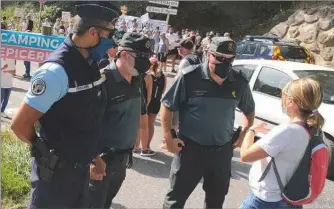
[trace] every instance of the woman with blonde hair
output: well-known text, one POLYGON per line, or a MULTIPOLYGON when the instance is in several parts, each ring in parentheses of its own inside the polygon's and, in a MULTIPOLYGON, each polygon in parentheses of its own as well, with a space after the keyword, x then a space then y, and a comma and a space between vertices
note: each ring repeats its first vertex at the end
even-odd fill
POLYGON ((280 124, 269 131, 264 123, 255 125, 248 130, 240 149, 240 154, 242 162, 254 162, 249 173, 249 182, 251 189, 250 195, 245 199, 240 208, 254 209, 297 208, 302 208, 302 206, 293 206, 281 199, 281 191, 274 172, 272 167, 262 181, 259 180, 271 159, 274 158, 284 187, 288 182, 297 168, 304 154, 309 141, 309 137, 307 131, 302 125, 306 125, 311 129, 317 129, 321 134, 321 129, 324 124, 324 119, 318 111, 319 106, 322 104, 323 96, 322 88, 318 82, 310 78, 302 78, 288 83, 282 91, 282 110, 290 119, 288 123, 280 124), (256 133, 261 133, 265 134, 262 138, 254 143, 254 138, 256 133))

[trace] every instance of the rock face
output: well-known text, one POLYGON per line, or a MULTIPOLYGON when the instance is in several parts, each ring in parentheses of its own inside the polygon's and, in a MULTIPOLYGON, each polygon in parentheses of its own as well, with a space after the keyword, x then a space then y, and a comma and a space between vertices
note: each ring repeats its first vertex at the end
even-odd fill
POLYGON ((334 61, 333 57, 334 53, 334 7, 323 6, 303 10, 299 10, 289 17, 287 21, 280 23, 270 30, 270 32, 266 35, 273 35, 278 36, 284 40, 293 40, 298 42, 301 46, 305 47, 310 51, 313 56, 317 65, 327 65, 334 66, 334 61))

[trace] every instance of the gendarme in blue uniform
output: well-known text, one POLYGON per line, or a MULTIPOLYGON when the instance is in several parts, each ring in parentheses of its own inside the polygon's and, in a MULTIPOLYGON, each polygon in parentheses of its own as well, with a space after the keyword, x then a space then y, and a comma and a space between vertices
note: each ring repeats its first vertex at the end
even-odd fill
MULTIPOLYGON (((39 111, 44 113, 39 120, 39 133, 41 137, 45 142, 48 149, 52 150, 59 156, 59 160, 53 170, 53 174, 49 180, 43 179, 43 170, 46 170, 43 159, 49 157, 35 151, 32 163, 31 179, 32 185, 31 197, 29 205, 29 209, 46 208, 83 208, 87 197, 89 178, 89 166, 91 162, 99 153, 98 147, 102 118, 105 110, 107 99, 103 81, 96 62, 91 59, 86 59, 79 51, 72 41, 72 33, 65 40, 45 61, 37 73, 33 76, 30 89, 25 98, 25 102, 30 106, 39 111)), ((82 22, 90 21, 88 20, 94 17, 97 25, 99 20, 111 21, 111 18, 115 17, 114 11, 107 8, 96 5, 80 5, 77 9, 82 22), (91 11, 89 17, 85 16, 87 10, 91 11)), ((79 38, 83 38, 80 34, 76 34, 79 38)))
POLYGON ((230 142, 233 132, 235 112, 234 111, 237 107, 246 115, 254 111, 255 106, 247 80, 241 73, 231 70, 227 80, 220 86, 209 77, 207 62, 202 64, 185 68, 178 78, 162 98, 162 104, 173 111, 179 111, 179 129, 180 135, 197 143, 204 146, 220 146, 230 142))

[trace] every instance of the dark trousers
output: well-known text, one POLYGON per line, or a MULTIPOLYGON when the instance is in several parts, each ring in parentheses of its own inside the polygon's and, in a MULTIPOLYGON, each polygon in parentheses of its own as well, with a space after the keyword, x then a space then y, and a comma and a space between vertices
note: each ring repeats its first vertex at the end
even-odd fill
POLYGON ((8 103, 11 92, 11 88, 1 88, 1 112, 4 112, 6 107, 8 103))
POLYGON ((26 67, 25 73, 26 75, 30 75, 31 67, 31 62, 29 61, 24 61, 25 69, 26 67))
POLYGON ((90 180, 89 187, 89 195, 88 202, 89 208, 111 208, 113 198, 116 196, 121 187, 126 175, 126 165, 128 161, 129 153, 119 153, 105 159, 107 165, 106 170, 106 175, 101 181, 97 180, 90 180))
POLYGON ((174 158, 171 166, 170 179, 171 187, 166 196, 164 203, 163 208, 167 209, 172 208, 184 208, 185 203, 188 198, 202 178, 204 179, 203 185, 203 189, 205 192, 205 208, 222 208, 225 198, 225 196, 228 192, 231 170, 231 161, 233 154, 233 149, 231 143, 229 143, 221 147, 203 147, 189 140, 185 142, 185 146, 182 151, 174 155, 174 158))
POLYGON ((86 208, 85 201, 87 197, 88 193, 89 173, 89 167, 81 168, 70 168, 58 169, 55 171, 51 181, 47 182, 39 179, 37 165, 34 157, 32 161, 31 182, 32 184, 31 195, 28 209, 53 208, 86 208))

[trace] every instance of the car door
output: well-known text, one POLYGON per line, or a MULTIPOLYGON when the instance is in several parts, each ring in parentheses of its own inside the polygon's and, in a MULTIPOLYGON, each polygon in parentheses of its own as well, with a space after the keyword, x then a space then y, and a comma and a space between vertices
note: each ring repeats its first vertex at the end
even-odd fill
MULTIPOLYGON (((233 65, 233 69, 237 71, 242 71, 247 77, 249 81, 250 81, 254 73, 258 66, 259 65, 253 64, 236 64, 238 65, 233 65)), ((234 124, 235 128, 242 125, 243 114, 241 112, 238 108, 236 108, 235 115, 235 122, 234 124)))
POLYGON ((251 42, 247 44, 244 48, 241 54, 239 59, 254 59, 256 50, 257 50, 258 45, 259 44, 255 42, 251 42))
POLYGON ((279 124, 288 120, 288 117, 282 112, 281 105, 281 93, 282 89, 286 86, 286 84, 293 80, 289 75, 284 72, 277 69, 271 67, 263 66, 260 71, 256 79, 255 83, 253 87, 253 96, 255 103, 255 108, 256 122, 265 121, 269 126, 267 127, 271 128, 279 124))

